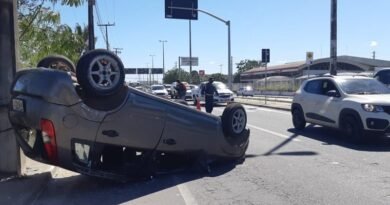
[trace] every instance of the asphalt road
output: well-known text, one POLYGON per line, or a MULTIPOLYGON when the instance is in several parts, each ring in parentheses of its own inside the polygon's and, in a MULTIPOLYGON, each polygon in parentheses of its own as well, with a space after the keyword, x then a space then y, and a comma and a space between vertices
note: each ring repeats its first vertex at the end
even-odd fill
MULTIPOLYGON (((245 106, 248 116, 248 126, 251 130, 250 146, 247 152, 247 158, 244 163, 235 167, 231 165, 213 165, 211 174, 206 174, 194 168, 179 173, 162 175, 150 180, 136 182, 118 183, 84 176, 56 168, 53 176, 47 176, 46 182, 41 188, 28 202, 32 204, 166 204, 174 205, 215 204, 341 204, 390 204, 390 165, 387 161, 390 157, 390 139, 385 137, 377 138, 364 145, 357 145, 346 139, 336 130, 309 125, 303 132, 297 133, 292 127, 290 112, 250 106, 245 106)), ((48 175, 44 173, 31 176, 28 180, 33 180, 48 175)), ((225 107, 215 107, 214 114, 220 115, 225 107)), ((22 203, 26 201, 15 201, 22 203)))

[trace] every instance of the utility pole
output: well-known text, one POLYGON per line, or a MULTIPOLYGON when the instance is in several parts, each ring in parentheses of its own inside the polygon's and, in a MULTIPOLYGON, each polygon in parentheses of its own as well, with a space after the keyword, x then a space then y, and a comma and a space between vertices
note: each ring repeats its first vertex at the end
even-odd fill
POLYGON ((189 83, 192 83, 192 78, 191 74, 192 70, 192 44, 191 29, 191 20, 189 20, 189 51, 190 63, 190 67, 189 71, 190 75, 189 83))
POLYGON ((88 0, 88 49, 90 50, 94 50, 95 48, 95 44, 94 27, 93 8, 93 7, 95 4, 95 0, 88 0))
POLYGON ((222 75, 222 68, 223 64, 218 65, 220 66, 220 72, 222 75))
POLYGON ((152 70, 151 68, 152 78, 153 78, 151 82, 154 82, 154 76, 153 72, 154 64, 154 56, 156 55, 152 55, 152 54, 148 56, 151 56, 152 60, 152 70))
POLYGON ((162 52, 163 56, 163 77, 164 79, 165 71, 165 51, 164 44, 168 42, 167 40, 159 40, 160 43, 162 43, 162 48, 163 54, 162 52))
POLYGON ((15 75, 16 69, 18 66, 18 42, 17 27, 18 23, 17 18, 17 12, 16 8, 17 4, 17 0, 0 0, 0 23, 1 27, 0 42, 0 137, 1 141, 0 146, 0 174, 4 177, 8 177, 22 174, 22 168, 24 163, 24 159, 20 153, 20 149, 16 141, 13 128, 8 119, 8 110, 11 99, 10 89, 11 91, 11 85, 15 75))
POLYGON ((110 50, 109 47, 109 42, 108 31, 107 27, 110 26, 115 26, 115 23, 112 24, 108 23, 106 24, 98 24, 98 26, 104 26, 105 27, 106 35, 106 49, 109 50, 110 50))
POLYGON ((331 36, 330 47, 330 74, 333 75, 337 75, 337 0, 331 0, 331 31, 330 38, 331 36))
POLYGON ((373 57, 374 61, 376 57, 376 52, 374 50, 373 52, 373 57))
POLYGON ((122 48, 113 48, 114 49, 114 53, 117 55, 122 53, 120 52, 124 49, 122 48))

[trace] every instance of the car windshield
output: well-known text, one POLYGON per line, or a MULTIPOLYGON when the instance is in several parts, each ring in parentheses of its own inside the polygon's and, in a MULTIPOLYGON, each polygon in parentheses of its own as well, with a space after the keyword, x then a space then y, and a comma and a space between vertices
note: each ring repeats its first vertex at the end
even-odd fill
POLYGON ((388 88, 378 81, 374 79, 347 79, 345 80, 344 80, 339 83, 341 88, 345 93, 350 94, 390 94, 390 90, 388 88))
POLYGON ((152 90, 164 90, 165 88, 165 87, 161 85, 162 86, 152 86, 152 90))
POLYGON ((378 72, 377 76, 376 74, 376 79, 377 79, 381 82, 387 85, 390 85, 390 70, 386 70, 378 72))
POLYGON ((213 85, 218 89, 227 89, 227 87, 224 83, 218 82, 214 82, 213 85))

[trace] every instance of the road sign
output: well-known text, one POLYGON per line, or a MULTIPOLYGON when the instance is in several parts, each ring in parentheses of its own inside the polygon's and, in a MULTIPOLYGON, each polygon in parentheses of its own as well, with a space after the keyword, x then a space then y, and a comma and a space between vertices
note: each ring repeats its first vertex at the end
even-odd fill
POLYGON ((135 68, 126 68, 124 69, 125 73, 126 74, 137 74, 137 69, 135 68))
POLYGON ((310 65, 311 63, 312 65, 313 59, 313 52, 306 52, 306 64, 310 65))
POLYGON ((265 63, 269 63, 270 61, 270 49, 262 49, 262 61, 260 62, 265 63))
POLYGON ((205 70, 199 70, 199 73, 198 71, 199 76, 203 77, 205 74, 205 70))
POLYGON ((183 66, 190 66, 190 62, 192 62, 191 65, 194 66, 198 66, 199 59, 197 58, 199 57, 191 57, 193 58, 185 57, 180 57, 180 65, 183 66))
POLYGON ((152 68, 151 73, 154 74, 163 74, 163 69, 161 68, 152 68))
POLYGON ((165 0, 165 18, 181 19, 196 20, 198 19, 198 10, 197 12, 198 6, 198 1, 196 0, 165 0))
POLYGON ((149 68, 137 68, 137 74, 149 74, 149 68))

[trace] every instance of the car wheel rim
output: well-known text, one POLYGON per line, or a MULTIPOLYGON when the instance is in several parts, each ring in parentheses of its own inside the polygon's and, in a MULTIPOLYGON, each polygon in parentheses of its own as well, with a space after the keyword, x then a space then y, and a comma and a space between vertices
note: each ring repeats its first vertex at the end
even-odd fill
POLYGON ((240 110, 236 110, 233 114, 232 125, 233 132, 238 134, 242 132, 245 128, 246 122, 245 112, 241 109, 238 109, 240 110))
POLYGON ((91 83, 91 85, 97 88, 105 90, 111 89, 116 86, 119 81, 120 77, 120 69, 118 63, 112 57, 108 56, 97 56, 91 63, 88 69, 89 72, 88 79, 91 83))

